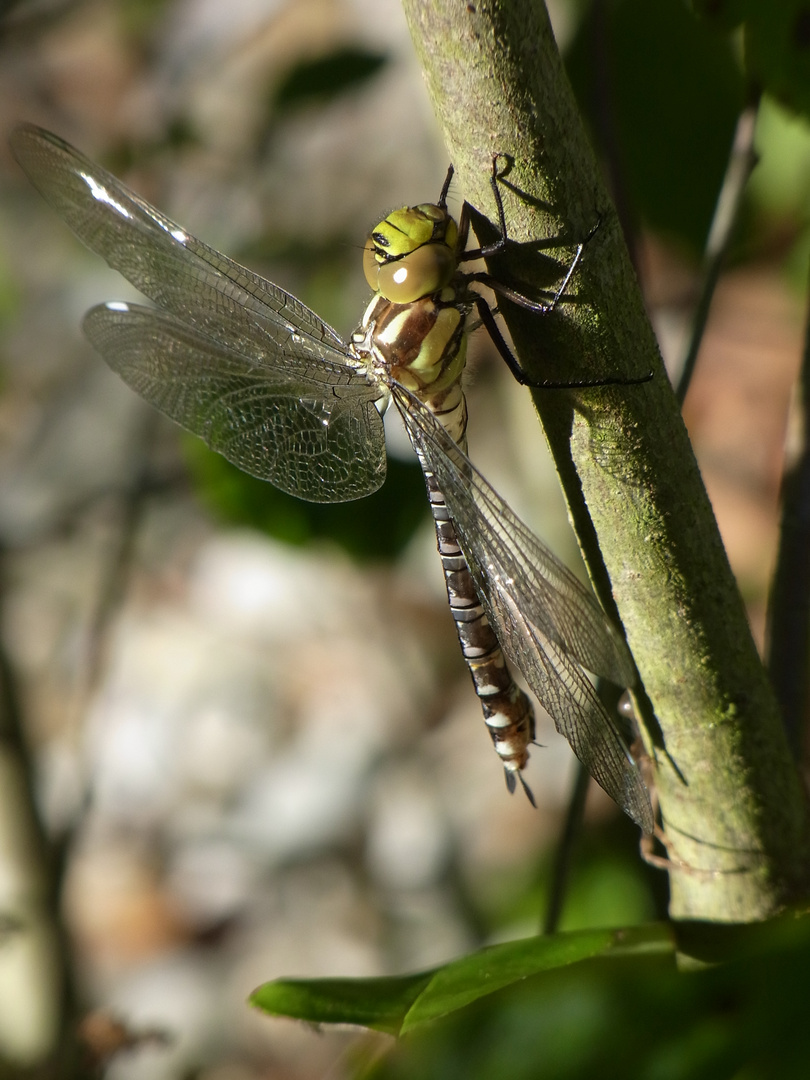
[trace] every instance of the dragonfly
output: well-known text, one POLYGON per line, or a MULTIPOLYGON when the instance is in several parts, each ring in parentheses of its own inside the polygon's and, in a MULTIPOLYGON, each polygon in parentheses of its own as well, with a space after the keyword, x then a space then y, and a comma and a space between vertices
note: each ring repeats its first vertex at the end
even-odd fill
POLYGON ((505 343, 486 298, 474 285, 485 284, 542 315, 550 312, 562 296, 583 251, 581 243, 552 301, 526 299, 483 271, 464 271, 463 264, 501 251, 508 241, 495 157, 490 180, 499 214, 500 238, 490 246, 467 250, 471 207, 464 203, 457 222, 446 209, 452 167, 437 201, 392 211, 369 233, 362 262, 373 295, 356 331, 346 340, 293 295, 198 240, 60 137, 25 123, 10 136, 13 153, 29 179, 75 234, 157 306, 112 301, 91 308, 82 325, 92 345, 133 390, 242 470, 302 499, 324 503, 354 500, 378 490, 386 474, 383 414, 393 400, 423 469, 452 616, 493 745, 503 765, 510 792, 519 780, 531 802, 535 801, 523 774, 535 736, 535 708, 513 677, 507 661, 516 667, 588 772, 645 832, 652 832, 653 816, 648 793, 614 718, 605 710, 589 673, 627 689, 636 683, 635 667, 623 639, 590 592, 511 510, 466 455, 467 410, 461 380, 475 312, 520 381, 528 381, 505 343))

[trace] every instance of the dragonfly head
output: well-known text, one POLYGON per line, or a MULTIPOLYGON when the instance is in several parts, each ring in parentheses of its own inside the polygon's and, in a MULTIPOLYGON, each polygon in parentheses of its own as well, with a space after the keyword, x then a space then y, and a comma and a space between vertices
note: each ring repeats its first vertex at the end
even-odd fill
POLYGON ((452 278, 458 264, 456 249, 458 238, 458 227, 445 208, 434 204, 421 204, 394 211, 375 227, 369 236, 364 249, 364 270, 367 281, 373 290, 394 303, 407 304, 441 290, 452 278))

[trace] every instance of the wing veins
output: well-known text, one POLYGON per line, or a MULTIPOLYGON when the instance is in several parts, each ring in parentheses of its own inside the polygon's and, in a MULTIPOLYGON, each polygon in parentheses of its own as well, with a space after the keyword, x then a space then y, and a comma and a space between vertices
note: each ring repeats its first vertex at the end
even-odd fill
POLYGON ((277 372, 251 364, 250 360, 191 328, 170 314, 137 305, 112 308, 104 304, 88 311, 84 325, 89 338, 113 370, 151 403, 245 471, 309 501, 347 501, 370 493, 380 487, 385 475, 385 450, 382 420, 375 404, 384 389, 365 382, 336 387, 305 379, 299 371, 294 384, 282 380, 277 372))
MULTIPOLYGON (((508 658, 518 667, 562 734, 594 778, 647 832, 652 828, 652 813, 646 789, 615 722, 609 715, 584 671, 580 651, 581 633, 576 633, 572 642, 566 636, 568 626, 578 631, 577 621, 584 613, 591 623, 589 634, 605 636, 604 653, 619 653, 615 666, 624 666, 609 622, 585 589, 511 511, 427 409, 403 387, 396 385, 392 392, 408 427, 437 477, 479 596, 508 658), (542 599, 528 596, 521 579, 525 576, 542 587, 542 599), (544 573, 559 575, 565 586, 564 593, 544 573), (550 596, 554 602, 549 612, 538 610, 550 596), (539 555, 536 567, 528 560, 539 555)), ((592 662, 593 647, 585 653, 592 662)))

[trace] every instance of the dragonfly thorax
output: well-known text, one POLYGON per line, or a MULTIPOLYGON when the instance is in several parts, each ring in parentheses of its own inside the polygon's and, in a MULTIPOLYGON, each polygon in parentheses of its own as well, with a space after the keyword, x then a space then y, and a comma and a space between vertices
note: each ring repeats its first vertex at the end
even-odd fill
POLYGON ((443 205, 425 203, 392 211, 369 235, 364 252, 364 272, 375 293, 353 338, 355 353, 372 352, 368 359, 385 380, 399 382, 426 403, 443 394, 459 380, 465 364, 467 325, 470 303, 464 280, 458 273, 459 227, 443 205))
POLYGON ((353 336, 355 351, 361 353, 368 347, 372 353, 371 362, 383 375, 383 379, 397 381, 425 401, 459 381, 466 361, 467 320, 468 308, 451 285, 439 291, 409 303, 393 303, 379 293, 373 297, 364 314, 362 323, 353 336))
POLYGON ((364 248, 364 269, 366 278, 373 290, 394 303, 407 304, 442 290, 450 282, 458 267, 457 247, 458 227, 445 208, 434 204, 422 204, 414 207, 404 207, 391 213, 372 230, 364 248))

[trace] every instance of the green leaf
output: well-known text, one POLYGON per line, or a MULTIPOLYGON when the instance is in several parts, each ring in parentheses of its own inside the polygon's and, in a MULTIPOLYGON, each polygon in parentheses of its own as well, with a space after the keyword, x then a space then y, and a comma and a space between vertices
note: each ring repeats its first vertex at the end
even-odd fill
POLYGON ((692 8, 711 27, 721 30, 730 30, 744 23, 745 65, 749 81, 801 115, 810 116, 810 2, 805 0, 727 0, 692 0, 692 8))
POLYGON ((655 940, 623 957, 619 952, 541 973, 476 1002, 438 1022, 424 1026, 393 1047, 364 1076, 366 1080, 552 1080, 704 1080, 735 1077, 739 1080, 806 1080, 810 1058, 810 1034, 805 1020, 810 986, 810 919, 800 910, 768 923, 756 925, 680 924, 677 934, 705 959, 689 971, 674 963, 672 954, 655 953, 655 940))
POLYGON ((264 984, 250 996, 250 1003, 273 1015, 293 1017, 316 1023, 334 1023, 359 1025, 393 1034, 404 1034, 529 977, 595 958, 662 955, 675 953, 671 931, 665 923, 620 930, 592 930, 527 939, 488 947, 435 970, 408 976, 367 979, 324 979, 306 980, 282 979, 264 984))
POLYGON ((358 979, 338 978, 305 980, 281 979, 266 983, 253 992, 248 999, 250 1004, 272 1015, 301 1019, 314 1023, 353 1024, 394 1035, 399 1034, 403 1018, 419 994, 430 982, 434 973, 427 972, 408 976, 358 979))
POLYGON ((454 1012, 479 999, 531 976, 593 958, 654 952, 673 952, 673 941, 668 927, 664 923, 621 930, 590 930, 525 939, 489 947, 453 962, 437 970, 404 1019, 401 1031, 402 1035, 422 1024, 454 1012))

